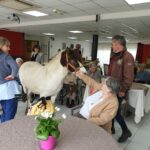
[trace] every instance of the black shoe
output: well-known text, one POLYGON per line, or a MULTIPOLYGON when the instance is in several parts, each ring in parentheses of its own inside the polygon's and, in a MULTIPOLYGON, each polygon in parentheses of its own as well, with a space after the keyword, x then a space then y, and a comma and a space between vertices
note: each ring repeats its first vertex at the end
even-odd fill
POLYGON ((121 136, 118 140, 119 143, 125 142, 128 138, 132 136, 132 132, 131 134, 130 130, 127 130, 123 132, 121 136))
POLYGON ((113 126, 111 129, 112 134, 115 134, 115 128, 113 126))

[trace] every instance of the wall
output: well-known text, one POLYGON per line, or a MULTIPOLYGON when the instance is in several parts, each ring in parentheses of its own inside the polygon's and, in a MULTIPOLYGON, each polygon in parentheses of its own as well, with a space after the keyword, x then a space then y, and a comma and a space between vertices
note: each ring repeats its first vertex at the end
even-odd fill
POLYGON ((81 51, 83 52, 82 56, 83 54, 83 57, 90 57, 91 55, 91 43, 89 42, 84 41, 72 40, 66 39, 59 37, 55 37, 55 40, 54 41, 50 39, 50 51, 49 49, 50 53, 50 58, 56 55, 58 50, 58 49, 62 49, 62 43, 66 43, 66 46, 69 47, 70 47, 71 44, 74 44, 74 46, 77 44, 81 44, 81 51))
POLYGON ((11 44, 10 47, 11 48, 10 53, 12 56, 19 57, 17 56, 22 57, 24 54, 24 45, 25 47, 24 42, 24 33, 9 31, 0 30, 0 36, 2 36, 8 38, 8 40, 9 40, 11 44))

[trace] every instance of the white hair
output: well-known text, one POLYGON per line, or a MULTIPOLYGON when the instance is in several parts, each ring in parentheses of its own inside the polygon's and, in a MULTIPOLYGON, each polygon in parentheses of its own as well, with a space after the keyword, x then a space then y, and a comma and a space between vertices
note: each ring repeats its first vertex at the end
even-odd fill
POLYGON ((21 58, 16 58, 16 62, 23 62, 23 59, 21 58))

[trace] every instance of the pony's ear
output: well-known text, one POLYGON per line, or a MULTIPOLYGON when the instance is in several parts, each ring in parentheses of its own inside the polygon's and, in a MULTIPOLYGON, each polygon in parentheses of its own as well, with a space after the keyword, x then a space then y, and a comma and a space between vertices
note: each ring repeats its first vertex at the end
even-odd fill
POLYGON ((61 55, 61 57, 60 62, 62 66, 66 66, 67 65, 66 58, 66 52, 62 52, 61 55))

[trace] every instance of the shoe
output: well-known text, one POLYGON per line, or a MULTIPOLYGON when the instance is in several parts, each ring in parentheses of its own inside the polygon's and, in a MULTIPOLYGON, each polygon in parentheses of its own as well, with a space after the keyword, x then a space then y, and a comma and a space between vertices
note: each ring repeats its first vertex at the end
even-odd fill
POLYGON ((125 142, 128 138, 132 136, 132 132, 131 134, 130 130, 127 130, 123 132, 121 136, 118 140, 119 143, 125 142))
POLYGON ((113 126, 111 129, 112 134, 115 134, 115 128, 113 126))

